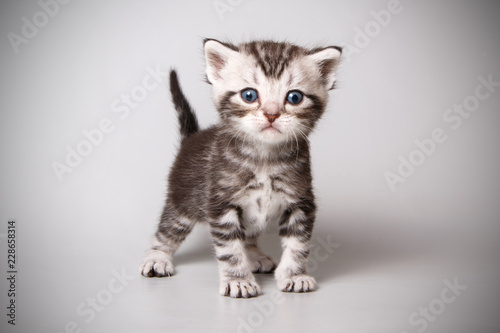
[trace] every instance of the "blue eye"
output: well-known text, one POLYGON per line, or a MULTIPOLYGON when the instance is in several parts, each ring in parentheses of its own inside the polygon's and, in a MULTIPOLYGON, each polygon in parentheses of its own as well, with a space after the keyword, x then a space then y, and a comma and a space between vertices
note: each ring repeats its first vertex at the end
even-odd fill
POLYGON ((241 96, 244 101, 248 103, 251 103, 257 100, 258 96, 257 91, 253 89, 246 89, 241 92, 241 96))
POLYGON ((291 104, 295 105, 300 103, 303 99, 303 94, 299 91, 290 91, 287 96, 287 98, 286 100, 291 104))

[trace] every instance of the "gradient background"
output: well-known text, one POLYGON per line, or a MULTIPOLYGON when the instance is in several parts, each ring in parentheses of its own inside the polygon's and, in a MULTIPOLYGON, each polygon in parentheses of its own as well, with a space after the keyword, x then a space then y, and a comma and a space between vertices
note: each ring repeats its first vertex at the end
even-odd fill
MULTIPOLYGON (((402 10, 356 54, 346 55, 338 76, 338 89, 332 92, 328 111, 311 138, 315 186, 320 210, 313 238, 314 247, 329 238, 340 246, 326 257, 311 257, 321 264, 313 270, 321 289, 311 294, 283 294, 279 305, 271 302, 275 284, 272 276, 258 276, 264 295, 250 300, 235 300, 217 296, 217 269, 206 226, 198 226, 182 247, 176 260, 177 275, 170 279, 145 279, 137 271, 162 209, 167 173, 177 148, 177 126, 166 83, 151 92, 123 121, 112 111, 111 103, 139 85, 147 74, 146 67, 177 68, 184 89, 204 127, 218 120, 210 98, 210 86, 203 82, 204 66, 201 41, 204 36, 238 42, 259 38, 285 39, 305 46, 326 45, 356 46, 356 34, 374 20, 371 12, 387 9, 389 1, 237 1, 220 19, 212 1, 73 1, 60 7, 59 12, 15 53, 7 37, 10 31, 20 35, 24 17, 31 18, 42 9, 36 0, 2 2, 0 14, 1 39, 0 190, 0 306, 1 332, 64 332, 66 323, 74 321, 82 332, 244 332, 242 321, 257 332, 413 333, 423 327, 411 325, 408 318, 422 307, 437 304, 446 279, 468 286, 423 332, 496 333, 500 331, 499 245, 500 219, 500 132, 500 91, 493 92, 456 131, 442 119, 444 112, 473 94, 481 76, 500 82, 500 5, 492 1, 401 1, 402 10), (65 174, 61 183, 50 166, 55 160, 64 163, 67 145, 74 148, 84 137, 81 131, 95 129, 103 118, 109 118, 116 127, 71 174, 65 174), (397 172, 400 154, 406 158, 417 148, 414 141, 428 138, 435 127, 443 128, 447 138, 406 181, 391 191, 384 177, 385 171, 397 172), (5 236, 9 218, 17 220, 17 326, 7 325, 7 248, 5 236), (82 303, 105 293, 115 270, 135 277, 90 319, 75 312, 82 303)), ((277 260, 281 252, 275 227, 263 238, 263 245, 277 260)))

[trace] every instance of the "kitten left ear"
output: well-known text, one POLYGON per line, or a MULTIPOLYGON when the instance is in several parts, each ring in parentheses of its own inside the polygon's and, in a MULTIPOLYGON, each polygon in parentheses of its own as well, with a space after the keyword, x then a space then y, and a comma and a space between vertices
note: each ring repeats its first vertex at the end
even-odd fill
POLYGON ((228 44, 223 43, 218 41, 214 39, 206 39, 204 42, 204 49, 206 64, 206 73, 209 83, 213 83, 221 78, 221 74, 220 73, 223 69, 228 63, 230 58, 236 54, 237 50, 235 46, 228 44))
POLYGON ((336 78, 336 72, 340 59, 342 51, 341 47, 333 46, 330 47, 312 50, 309 54, 308 57, 314 61, 317 65, 325 86, 329 90, 333 89, 336 78))

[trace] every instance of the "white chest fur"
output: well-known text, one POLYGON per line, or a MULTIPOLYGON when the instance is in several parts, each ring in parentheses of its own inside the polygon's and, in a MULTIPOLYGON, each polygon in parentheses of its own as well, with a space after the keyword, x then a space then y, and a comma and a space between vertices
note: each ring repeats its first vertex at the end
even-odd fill
POLYGON ((238 203, 243 208, 243 216, 246 235, 255 235, 261 233, 266 227, 268 223, 278 223, 280 218, 287 206, 288 201, 283 192, 273 191, 273 182, 271 177, 268 173, 260 172, 256 176, 250 187, 246 189, 238 203))

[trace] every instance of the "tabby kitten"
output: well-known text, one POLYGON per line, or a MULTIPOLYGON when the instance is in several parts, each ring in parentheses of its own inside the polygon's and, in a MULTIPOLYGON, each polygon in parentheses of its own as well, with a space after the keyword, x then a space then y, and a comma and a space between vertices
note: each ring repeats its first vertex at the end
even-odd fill
POLYGON ((170 88, 174 105, 180 122, 181 146, 170 173, 167 199, 158 228, 141 268, 142 275, 149 277, 171 276, 174 272, 173 255, 196 222, 208 222, 219 266, 220 282, 219 293, 225 296, 249 298, 260 294, 260 289, 252 273, 269 273, 274 271, 279 290, 290 292, 308 292, 317 288, 315 279, 306 272, 309 244, 315 218, 316 207, 313 194, 308 136, 325 110, 329 90, 333 89, 342 49, 334 46, 322 48, 306 49, 292 44, 267 41, 256 41, 236 46, 208 38, 204 43, 207 81, 213 86, 213 100, 220 116, 219 123, 205 130, 200 130, 194 113, 182 92, 175 71, 170 72, 170 88), (282 238, 283 253, 279 265, 259 249, 257 240, 269 222, 279 224, 279 233, 282 238))

